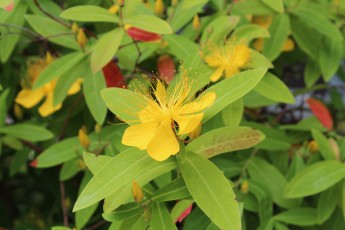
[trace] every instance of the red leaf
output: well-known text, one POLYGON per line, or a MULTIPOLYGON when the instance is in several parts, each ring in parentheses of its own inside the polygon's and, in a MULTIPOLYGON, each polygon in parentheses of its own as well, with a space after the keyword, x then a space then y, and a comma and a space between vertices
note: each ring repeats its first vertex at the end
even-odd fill
POLYGON ((170 56, 166 55, 162 55, 158 60, 157 65, 158 73, 162 76, 159 76, 164 78, 163 80, 167 81, 169 83, 174 78, 175 72, 175 66, 173 60, 170 56))
POLYGON ((10 3, 10 4, 4 7, 4 9, 8 12, 12 11, 14 7, 14 0, 10 3))
POLYGON ((114 61, 110 61, 107 65, 103 67, 102 71, 105 78, 107 87, 115 87, 122 88, 126 87, 125 81, 123 76, 119 68, 115 62, 114 61))
POLYGON ((307 101, 307 103, 310 108, 315 116, 316 116, 323 126, 330 130, 333 128, 333 119, 328 109, 323 103, 318 100, 313 98, 309 98, 307 101))
POLYGON ((38 164, 38 163, 37 159, 34 160, 29 163, 29 164, 31 167, 36 168, 38 164))
POLYGON ((129 36, 135 40, 140 41, 147 42, 156 41, 161 39, 161 36, 158 34, 154 33, 139 29, 140 28, 133 27, 129 27, 126 31, 129 36))
POLYGON ((192 203, 177 219, 178 222, 182 222, 190 213, 192 209, 192 203))

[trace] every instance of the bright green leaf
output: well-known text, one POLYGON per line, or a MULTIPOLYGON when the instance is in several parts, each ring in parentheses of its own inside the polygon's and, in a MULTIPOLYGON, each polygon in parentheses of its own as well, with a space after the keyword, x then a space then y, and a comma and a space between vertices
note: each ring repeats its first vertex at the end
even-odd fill
POLYGON ((327 160, 335 160, 336 158, 336 154, 335 154, 331 145, 326 137, 319 131, 315 129, 312 129, 312 135, 319 147, 320 152, 324 159, 327 160))
POLYGON ((77 6, 67 9, 60 14, 60 17, 68 19, 73 21, 92 22, 108 22, 117 23, 119 18, 115 15, 109 12, 108 10, 98 6, 87 5, 83 5, 81 6, 77 6))
POLYGON ((296 225, 301 226, 307 226, 316 225, 317 223, 316 210, 312 208, 308 208, 300 207, 301 208, 292 209, 285 212, 280 213, 274 217, 274 220, 283 222, 283 223, 296 225))
POLYGON ((161 34, 171 34, 172 30, 169 24, 165 21, 155 16, 145 15, 134 15, 124 19, 124 24, 127 24, 141 29, 150 32, 161 34))
POLYGON ((152 211, 151 221, 150 225, 152 229, 169 230, 177 230, 177 228, 173 222, 172 218, 171 218, 170 214, 167 209, 163 203, 157 203, 157 202, 153 204, 152 211))
POLYGON ((13 125, 0 128, 0 133, 2 133, 27 141, 32 141, 32 142, 49 140, 50 139, 54 137, 54 135, 48 130, 42 127, 34 125, 28 124, 15 124, 17 125, 13 125))

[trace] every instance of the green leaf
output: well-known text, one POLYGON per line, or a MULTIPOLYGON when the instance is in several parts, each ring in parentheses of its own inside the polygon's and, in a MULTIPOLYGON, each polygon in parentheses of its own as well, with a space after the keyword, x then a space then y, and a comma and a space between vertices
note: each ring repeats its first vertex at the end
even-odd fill
POLYGON ((248 169, 249 174, 252 180, 262 185, 270 191, 273 201, 282 207, 286 208, 290 208, 298 206, 299 202, 298 200, 294 200, 284 199, 283 195, 284 193, 284 189, 287 184, 287 180, 277 168, 270 164, 266 161, 258 157, 255 157, 249 162, 248 169))
POLYGON ((23 145, 21 141, 16 138, 15 138, 11 136, 6 136, 2 137, 2 140, 3 144, 4 144, 13 149, 17 150, 21 150, 23 149, 23 145))
POLYGON ((239 40, 240 41, 244 40, 245 41, 248 43, 257 38, 268 38, 270 37, 270 33, 264 28, 258 25, 251 24, 247 24, 235 29, 231 36, 232 37, 239 40))
MULTIPOLYGON (((275 16, 272 20, 272 23, 269 29, 271 36, 270 38, 264 40, 263 53, 267 58, 271 61, 277 58, 281 52, 282 49, 289 34, 290 28, 290 21, 288 15, 284 14, 283 14, 275 16)), ((272 1, 276 1, 278 0, 274 0, 272 1)))
POLYGON ((262 1, 256 0, 244 0, 246 1, 240 1, 235 3, 237 4, 234 4, 233 11, 236 12, 238 11, 243 14, 247 14, 264 15, 270 15, 275 13, 275 11, 270 7, 262 1))
POLYGON ((228 126, 238 126, 242 120, 244 107, 242 98, 240 98, 229 105, 222 110, 222 119, 225 125, 228 126))
POLYGON ((317 223, 316 210, 312 208, 299 207, 301 208, 292 209, 285 212, 283 212, 279 214, 274 217, 274 220, 283 222, 283 223, 296 225, 301 226, 307 226, 316 225, 317 223))
POLYGON ((4 126, 5 125, 5 121, 7 116, 7 97, 10 91, 10 89, 7 89, 1 93, 0 98, 0 128, 4 126))
POLYGON ((339 68, 343 53, 343 41, 344 40, 327 37, 325 36, 322 41, 322 46, 320 50, 319 51, 319 62, 321 71, 323 75, 323 80, 328 81, 334 76, 338 69, 339 68))
POLYGON ((308 59, 304 73, 304 81, 307 87, 309 88, 315 84, 321 75, 321 72, 319 66, 317 62, 311 59, 308 59))
POLYGON ((336 155, 333 150, 327 138, 319 131, 315 129, 312 129, 312 135, 315 140, 319 146, 320 152, 322 156, 325 160, 334 160, 336 159, 336 155))
POLYGON ((262 0, 262 2, 263 2, 271 8, 279 13, 283 13, 284 9, 284 4, 283 0, 262 0))
POLYGON ((173 222, 173 221, 167 209, 163 203, 159 203, 155 202, 153 205, 152 210, 151 223, 150 225, 152 229, 169 230, 177 230, 177 228, 173 222))
POLYGON ((67 9, 60 14, 60 17, 68 19, 73 21, 90 22, 108 22, 117 23, 119 20, 117 16, 109 12, 108 10, 98 6, 86 5, 82 5, 84 6, 77 6, 67 9))
POLYGON ((255 87, 265 74, 267 70, 266 68, 257 68, 259 69, 248 70, 237 74, 214 85, 207 89, 204 93, 212 92, 216 93, 217 97, 214 103, 204 111, 204 115, 203 122, 204 123, 230 104, 235 101, 242 97, 255 87))
POLYGON ((306 196, 313 195, 325 190, 344 178, 345 176, 345 165, 336 160, 331 160, 316 163, 306 168, 296 175, 288 184, 285 189, 285 197, 290 198, 304 197, 306 196))
POLYGON ((191 152, 179 153, 177 156, 179 167, 188 189, 196 203, 211 220, 221 229, 241 229, 241 222, 239 210, 235 195, 228 180, 227 180, 223 174, 217 167, 204 157, 198 154, 191 152))
POLYGON ((302 131, 306 131, 308 132, 313 129, 323 132, 327 131, 327 127, 326 129, 315 116, 310 116, 312 117, 305 118, 296 124, 288 125, 281 125, 279 128, 283 130, 291 130, 302 131))
POLYGON ((180 217, 182 213, 194 203, 194 201, 192 200, 179 200, 172 209, 171 212, 171 217, 175 223, 176 222, 177 222, 179 217, 180 217))
POLYGON ((188 190, 182 177, 179 177, 153 193, 151 199, 156 202, 179 200, 190 197, 190 194, 188 190))
POLYGON ((264 134, 259 131, 249 127, 223 127, 208 132, 202 135, 187 145, 186 150, 195 152, 208 158, 215 156, 219 154, 238 150, 245 149, 252 147, 260 142, 265 138, 264 134))
POLYGON ((180 60, 185 60, 189 57, 192 56, 199 55, 199 49, 197 44, 186 38, 178 35, 173 34, 171 35, 167 35, 163 38, 168 42, 171 52, 180 60))
POLYGON ((91 57, 91 67, 93 72, 96 72, 102 69, 113 57, 117 51, 124 34, 124 32, 122 28, 118 28, 109 32, 100 38, 93 49, 91 57))
POLYGON ((109 162, 112 158, 108 156, 102 155, 97 155, 92 153, 84 152, 83 154, 83 158, 85 162, 85 163, 93 175, 94 175, 109 162))
POLYGON ((218 43, 219 41, 223 41, 231 31, 235 28, 241 18, 238 16, 219 16, 221 17, 216 17, 212 22, 208 24, 206 28, 205 28, 200 41, 202 43, 207 43, 205 42, 210 41, 213 43, 218 43))
POLYGON ((336 187, 331 187, 331 188, 322 193, 318 199, 317 208, 317 216, 318 224, 320 225, 324 223, 330 217, 334 211, 337 205, 338 199, 339 198, 338 195, 336 187))
POLYGON ((76 202, 72 211, 76 211, 89 206, 95 203, 112 194, 125 186, 131 185, 132 181, 135 180, 142 174, 149 169, 153 169, 160 166, 170 162, 169 160, 162 162, 155 161, 147 155, 148 154, 144 151, 132 148, 121 153, 115 157, 107 164, 103 168, 99 170, 91 180, 80 195, 76 202))
POLYGON ((295 102, 294 96, 292 94, 289 89, 279 78, 272 74, 268 72, 263 78, 257 85, 254 89, 255 91, 264 96, 272 100, 280 102, 294 104, 295 102))
POLYGON ((3 133, 23 140, 35 142, 38 141, 43 141, 48 140, 54 137, 54 135, 48 130, 42 127, 34 125, 28 124, 16 124, 18 125, 13 125, 0 128, 0 133, 3 133))
POLYGON ((19 172, 20 168, 25 167, 26 163, 27 164, 29 153, 30 155, 30 149, 26 148, 24 149, 16 152, 12 161, 9 172, 10 177, 12 177, 16 175, 19 172))
MULTIPOLYGON (((178 4, 175 9, 174 11, 174 15, 173 16, 169 22, 171 26, 171 27, 176 33, 178 31, 188 23, 190 23, 194 16, 195 15, 199 12, 201 12, 204 6, 204 2, 202 1, 198 1, 198 4, 193 4, 193 6, 188 8, 188 9, 183 8, 183 4, 178 4)), ((187 2, 189 1, 184 1, 187 2)))
POLYGON ((343 37, 341 33, 335 24, 332 23, 327 17, 327 15, 320 12, 314 8, 310 6, 309 2, 305 3, 307 4, 300 4, 291 11, 291 13, 295 15, 308 25, 313 28, 319 33, 329 37, 330 38, 337 39, 341 41, 343 40, 343 37))
POLYGON ((122 221, 131 218, 144 211, 143 208, 138 205, 139 204, 135 202, 131 202, 131 203, 126 204, 118 208, 116 211, 108 213, 103 213, 103 218, 108 221, 111 222, 122 221))
POLYGON ((207 4, 206 3, 210 0, 190 0, 186 1, 183 1, 182 4, 182 9, 187 9, 193 7, 194 7, 200 4, 201 5, 207 4))
MULTIPOLYGON (((14 30, 16 34, 8 34, 7 36, 5 31, 3 35, 1 32, 0 47, 0 58, 3 63, 4 63, 10 58, 12 53, 16 47, 17 44, 21 36, 20 30, 14 30)), ((22 1, 15 5, 13 12, 10 13, 8 17, 3 23, 13 25, 18 28, 22 27, 25 21, 24 17, 27 10, 27 6, 25 1, 22 1)), ((3 13, 2 9, 0 14, 4 14, 3 13)))
POLYGON ((138 93, 134 92, 130 90, 118 88, 109 88, 101 91, 101 95, 106 105, 109 109, 112 112, 123 120, 126 121, 138 121, 138 117, 136 113, 143 109, 146 103, 142 95, 138 93))
POLYGON ((79 48, 75 38, 75 34, 72 32, 70 28, 68 28, 61 24, 51 19, 46 16, 34 15, 26 15, 25 17, 30 26, 38 33, 42 36, 49 41, 50 41, 59 45, 76 50, 80 49, 79 48))
POLYGON ((62 167, 60 172, 59 179, 61 181, 65 181, 71 178, 77 174, 78 172, 82 170, 79 159, 72 159, 72 160, 65 162, 62 167))
POLYGON ((37 158, 37 168, 45 168, 50 167, 61 164, 61 163, 66 162, 78 156, 80 149, 81 151, 79 141, 77 137, 73 137, 75 138, 69 138, 62 141, 51 146, 40 154, 37 158))
POLYGON ((55 106, 63 102, 67 96, 70 89, 74 83, 79 84, 81 83, 76 83, 76 81, 84 76, 85 72, 89 70, 88 66, 89 64, 86 58, 88 56, 84 56, 71 70, 61 75, 58 80, 55 87, 54 92, 54 104, 55 106))
POLYGON ((107 110, 106 106, 102 98, 100 93, 102 89, 106 88, 106 85, 104 77, 102 72, 100 71, 94 74, 93 75, 92 71, 87 71, 84 77, 83 86, 83 90, 85 97, 86 103, 92 115, 95 120, 99 125, 103 124, 104 121, 106 116, 107 110))
POLYGON ((248 64, 246 64, 246 67, 250 69, 255 68, 262 68, 264 67, 269 68, 273 68, 273 66, 272 64, 264 55, 257 51, 252 49, 250 49, 250 59, 248 64))
POLYGON ((124 24, 127 24, 141 29, 150 32, 161 34, 171 34, 172 30, 169 24, 165 21, 155 16, 145 15, 134 15, 124 19, 124 24))
POLYGON ((74 69, 76 64, 80 62, 85 56, 85 54, 81 52, 77 51, 66 55, 54 61, 43 70, 35 81, 34 84, 33 89, 37 89, 43 86, 54 79, 63 75, 67 74, 74 69))

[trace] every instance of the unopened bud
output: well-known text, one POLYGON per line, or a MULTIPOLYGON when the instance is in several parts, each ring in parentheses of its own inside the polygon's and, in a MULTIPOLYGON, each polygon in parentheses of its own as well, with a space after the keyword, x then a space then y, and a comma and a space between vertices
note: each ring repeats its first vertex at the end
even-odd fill
POLYGON ((132 184, 132 195, 135 201, 139 203, 140 202, 143 200, 144 195, 142 190, 138 183, 135 181, 133 181, 132 184))
POLYGON ((21 106, 15 103, 14 106, 14 114, 17 119, 21 120, 23 117, 23 112, 21 107, 19 107, 21 106))
POLYGON ((118 6, 120 5, 115 4, 111 6, 108 10, 110 13, 115 14, 118 12, 120 7, 118 6))
POLYGON ((199 16, 196 14, 193 19, 192 25, 195 30, 199 30, 201 26, 199 16))
POLYGON ((313 153, 318 151, 319 149, 318 143, 314 140, 312 140, 308 143, 308 147, 309 151, 313 153))
POLYGON ((157 67, 158 73, 159 73, 161 78, 169 84, 174 77, 175 73, 175 65, 173 60, 170 56, 166 55, 160 56, 157 62, 157 67))
POLYGON ((164 13, 164 5, 163 0, 156 0, 155 5, 155 13, 158 15, 160 15, 164 13))
POLYGON ((73 23, 71 29, 74 33, 78 33, 79 29, 78 25, 74 22, 73 23))
POLYGON ((248 194, 249 188, 249 184, 247 180, 243 181, 243 183, 241 185, 241 192, 246 194, 247 192, 248 194))
POLYGON ((52 55, 48 50, 46 53, 46 55, 45 60, 46 64, 50 64, 53 60, 54 59, 52 55))
POLYGON ((78 135, 79 141, 79 142, 84 148, 88 148, 88 147, 90 143, 89 137, 88 136, 84 130, 83 129, 79 129, 78 135))
POLYGON ((102 128, 102 126, 98 124, 96 124, 94 128, 95 133, 99 134, 101 132, 102 128))
POLYGON ((85 44, 86 46, 88 40, 85 34, 83 29, 81 28, 79 28, 77 38, 77 42, 80 47, 85 47, 85 44))
POLYGON ((85 163, 82 159, 79 159, 77 162, 77 163, 79 167, 79 168, 83 170, 87 168, 86 164, 85 163))
POLYGON ((339 147, 337 143, 333 138, 329 138, 329 142, 334 154, 335 158, 335 159, 339 160, 340 158, 340 151, 339 147))

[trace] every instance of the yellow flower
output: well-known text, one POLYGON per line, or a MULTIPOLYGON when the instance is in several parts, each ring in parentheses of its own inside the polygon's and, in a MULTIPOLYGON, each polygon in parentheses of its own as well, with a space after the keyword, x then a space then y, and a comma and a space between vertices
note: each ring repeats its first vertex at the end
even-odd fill
MULTIPOLYGON (((53 95, 57 80, 55 79, 41 87, 37 89, 32 89, 32 86, 39 75, 43 69, 53 61, 53 57, 48 52, 45 59, 39 58, 34 58, 29 60, 27 64, 26 81, 23 85, 23 89, 19 93, 15 99, 15 102, 28 109, 33 107, 39 103, 44 97, 45 99, 44 103, 40 106, 38 110, 41 116, 45 117, 48 116, 61 108, 62 104, 61 103, 53 107, 53 95)), ((80 82, 78 79, 71 87, 68 92, 68 96, 77 93, 80 89, 80 82)))
POLYGON ((211 76, 210 80, 214 82, 218 80, 221 76, 230 77, 237 73, 242 69, 245 68, 250 59, 250 51, 247 45, 237 43, 232 44, 230 40, 224 45, 220 46, 216 46, 208 45, 209 54, 206 54, 204 58, 205 62, 210 66, 217 69, 211 76))
POLYGON ((155 88, 152 93, 148 92, 142 92, 145 104, 141 110, 136 113, 139 119, 138 123, 130 125, 125 131, 122 140, 123 144, 136 147, 140 149, 145 149, 152 158, 158 161, 162 161, 179 152, 180 147, 177 139, 179 135, 189 134, 195 130, 201 122, 203 117, 203 110, 210 106, 214 101, 216 97, 215 93, 210 92, 199 98, 194 101, 190 94, 191 90, 191 84, 187 77, 182 77, 179 83, 173 88, 166 88, 162 82, 158 81, 155 88))
POLYGON ((192 23, 193 29, 198 30, 199 30, 201 26, 199 16, 196 14, 193 19, 192 23))

